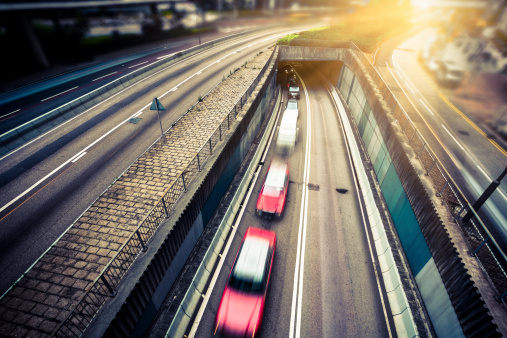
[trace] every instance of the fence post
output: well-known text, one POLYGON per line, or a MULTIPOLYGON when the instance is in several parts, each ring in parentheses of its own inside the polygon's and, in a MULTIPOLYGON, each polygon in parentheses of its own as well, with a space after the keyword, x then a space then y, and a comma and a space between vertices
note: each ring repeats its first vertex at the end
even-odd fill
POLYGON ((116 296, 117 292, 117 291, 112 288, 105 278, 104 275, 101 275, 100 279, 102 280, 109 292, 110 293, 110 297, 112 297, 116 296))
POLYGON ((421 155, 423 148, 424 150, 424 144, 423 142, 421 149, 418 154, 417 157, 418 160, 420 156, 420 153, 421 155))
POLYGON ((163 206, 166 216, 166 218, 169 217, 168 212, 167 206, 166 205, 165 200, 166 199, 162 198, 162 202, 163 206))
POLYGON ((490 236, 488 236, 477 248, 473 251, 472 256, 476 256, 478 252, 486 243, 490 238, 490 236))
POLYGON ((198 172, 202 171, 201 170, 200 165, 199 154, 197 154, 198 169, 198 172))
POLYGON ((227 115, 228 129, 230 129, 230 115, 229 114, 227 115))
POLYGON ((221 125, 220 123, 219 128, 219 140, 221 141, 222 140, 221 125))
POLYGON ((184 192, 188 192, 187 191, 184 178, 184 173, 181 174, 181 175, 183 183, 184 192))
POLYGON ((212 145, 211 136, 209 140, 210 150, 210 155, 212 152, 212 145))
POLYGON ((140 242, 142 247, 142 251, 145 252, 146 252, 147 249, 146 246, 145 246, 141 236, 138 229, 137 231, 136 229, 136 233, 138 238, 140 242))
POLYGON ((456 220, 466 207, 466 204, 462 206, 462 207, 456 215, 457 216, 454 216, 453 220, 456 220))
MULTIPOLYGON (((443 187, 436 195, 438 197, 440 197, 448 183, 449 183, 449 180, 446 180, 446 182, 443 187)), ((426 175, 428 175, 427 173, 426 175)))
POLYGON ((426 176, 429 176, 429 174, 431 171, 436 162, 436 158, 430 167, 426 174, 426 176))

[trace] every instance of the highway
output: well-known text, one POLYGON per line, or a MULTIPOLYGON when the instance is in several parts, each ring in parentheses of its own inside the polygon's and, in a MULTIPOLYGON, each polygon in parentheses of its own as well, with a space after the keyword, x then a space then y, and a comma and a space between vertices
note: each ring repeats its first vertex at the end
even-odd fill
POLYGON ((363 337, 388 337, 395 334, 387 301, 381 282, 377 279, 378 265, 372 259, 371 237, 365 223, 340 122, 333 102, 325 87, 311 68, 297 67, 301 89, 299 120, 299 139, 289 159, 290 172, 288 198, 285 211, 281 218, 271 220, 259 217, 255 212, 257 198, 269 165, 276 155, 275 142, 277 136, 275 131, 266 156, 244 204, 244 210, 230 237, 230 248, 224 254, 222 266, 217 272, 216 283, 212 283, 190 333, 191 337, 213 337, 215 317, 225 284, 244 233, 249 226, 261 227, 277 232, 277 243, 273 268, 265 308, 263 323, 259 333, 260 337, 335 337, 340 336, 363 337))
MULTIPOLYGON (((155 112, 149 110, 153 98, 157 96, 166 109, 161 119, 164 130, 168 130, 194 103, 237 68, 260 52, 273 45, 277 39, 295 30, 305 30, 309 27, 267 27, 237 38, 178 62, 107 99, 78 116, 19 148, 0 159, 0 270, 4 272, 0 284, 0 294, 4 293, 61 235, 125 169, 160 137, 160 126, 155 112), (140 119, 131 121, 134 116, 140 119)), ((70 91, 65 94, 66 100, 70 100, 79 93, 70 91)), ((154 62, 157 57, 147 57, 154 62)), ((51 109, 50 104, 43 111, 51 109)))
MULTIPOLYGON (((385 44, 381 49, 376 60, 377 69, 414 124, 471 204, 475 202, 494 179, 498 177, 507 166, 507 152, 491 139, 457 107, 451 102, 452 90, 439 85, 436 81, 421 65, 417 60, 417 53, 432 34, 432 30, 425 30, 403 41, 395 39, 385 44)), ((480 215, 484 220, 489 229, 505 251, 507 247, 507 180, 503 180, 498 188, 482 208, 480 215)))

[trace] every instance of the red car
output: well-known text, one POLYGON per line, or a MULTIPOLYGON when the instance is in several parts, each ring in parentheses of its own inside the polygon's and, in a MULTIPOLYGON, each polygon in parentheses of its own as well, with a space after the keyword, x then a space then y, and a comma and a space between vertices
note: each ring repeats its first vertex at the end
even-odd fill
POLYGON ((215 325, 215 333, 224 337, 254 337, 258 334, 262 320, 265 300, 272 268, 277 235, 272 231, 250 227, 245 234, 228 279, 218 310, 215 325))
POLYGON ((272 216, 274 215, 280 217, 282 214, 284 209, 287 196, 289 177, 289 172, 288 163, 279 159, 274 159, 269 168, 263 185, 260 192, 257 203, 256 211, 259 216, 265 215, 272 216))

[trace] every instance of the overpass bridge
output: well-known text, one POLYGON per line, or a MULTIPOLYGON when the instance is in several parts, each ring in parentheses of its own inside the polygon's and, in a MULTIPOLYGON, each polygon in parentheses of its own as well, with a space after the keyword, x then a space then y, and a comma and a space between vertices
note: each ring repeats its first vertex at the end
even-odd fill
MULTIPOLYGON (((251 142, 275 91, 275 69, 279 61, 315 62, 335 88, 348 107, 348 113, 356 122, 371 161, 370 174, 378 181, 416 281, 438 335, 460 330, 465 335, 485 334, 496 336, 503 332, 501 310, 496 310, 491 300, 505 292, 505 277, 491 278, 497 282, 495 289, 484 289, 489 283, 479 279, 482 273, 472 266, 461 245, 455 245, 457 232, 449 218, 433 205, 432 200, 437 193, 448 206, 448 210, 457 222, 470 206, 456 193, 457 189, 436 160, 432 160, 431 151, 413 128, 410 121, 363 54, 353 44, 345 43, 338 48, 280 46, 271 55, 263 54, 242 73, 217 88, 176 125, 166 137, 168 141, 179 139, 189 128, 183 128, 194 120, 206 116, 214 121, 203 134, 208 136, 186 152, 190 157, 177 151, 187 143, 158 142, 141 158, 107 191, 91 207, 62 237, 0 300, 1 333, 8 336, 18 332, 38 336, 76 336, 89 333, 98 317, 109 317, 111 325, 107 331, 128 335, 149 306, 155 306, 154 300, 167 292, 203 228, 217 198, 215 187, 232 159, 236 164, 244 154, 236 152, 251 142), (179 166, 154 179, 150 172, 158 171, 157 167, 171 168, 162 158, 178 162, 179 166), (437 186, 430 189, 421 177, 421 166, 437 186), (393 120, 398 120, 408 138, 400 140, 393 120), (423 162, 418 166, 409 155, 411 146, 423 162), (224 98, 229 98, 226 109, 221 105, 224 98), (120 207, 113 206, 117 200, 123 200, 120 207), (370 114, 367 118, 361 116, 364 111, 370 114), (442 308, 449 316, 442 317, 442 308)), ((480 258, 483 252, 498 254, 489 240, 480 233, 480 219, 474 218, 478 231, 474 236, 483 236, 485 242, 472 248, 480 258)), ((401 282, 388 291, 393 299, 403 300, 401 293, 409 289, 401 282)), ((403 308, 396 302, 401 320, 410 326, 409 303, 403 308)), ((393 239, 379 231, 374 240, 394 248, 393 239)), ((493 275, 506 266, 487 263, 496 260, 504 265, 500 255, 482 264, 491 267, 493 275)), ((395 263, 394 257, 383 273, 390 274, 395 263)), ((423 329, 420 323, 413 323, 418 333, 423 329)))

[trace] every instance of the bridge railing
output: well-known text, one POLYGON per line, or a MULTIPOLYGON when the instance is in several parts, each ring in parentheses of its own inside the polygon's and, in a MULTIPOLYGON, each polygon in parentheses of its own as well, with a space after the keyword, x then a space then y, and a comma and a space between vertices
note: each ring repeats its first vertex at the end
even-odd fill
MULTIPOLYGON (((52 332, 51 337, 77 337, 81 336, 106 301, 117 294, 116 289, 138 256, 147 249, 148 243, 160 224, 171 214, 172 208, 178 200, 187 190, 192 181, 203 168, 219 142, 223 140, 225 135, 232 125, 237 115, 241 110, 265 73, 272 61, 274 52, 268 60, 258 75, 208 139, 201 147, 186 167, 180 173, 172 184, 145 217, 112 259, 102 270, 99 275, 90 286, 86 289, 76 305, 68 315, 52 332)), ((175 229, 177 236, 181 237, 180 244, 183 240, 184 234, 175 229)), ((153 146, 162 145, 161 137, 153 146)), ((177 251, 178 247, 173 248, 177 251)))

